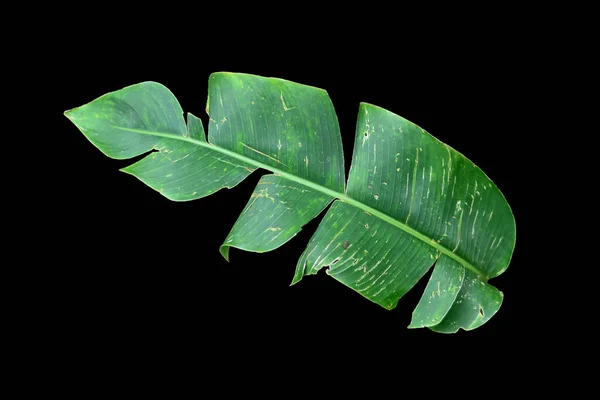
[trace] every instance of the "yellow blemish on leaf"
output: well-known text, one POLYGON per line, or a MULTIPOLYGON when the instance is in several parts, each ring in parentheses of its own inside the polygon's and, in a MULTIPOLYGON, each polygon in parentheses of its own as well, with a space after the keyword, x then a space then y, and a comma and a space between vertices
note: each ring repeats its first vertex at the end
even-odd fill
POLYGON ((283 93, 281 91, 280 93, 280 97, 283 107, 285 111, 288 111, 297 108, 295 107, 288 108, 283 97, 283 93))
POLYGON ((268 158, 280 164, 285 165, 287 165, 274 158, 264 153, 249 146, 243 143, 241 143, 241 145, 251 150, 268 158))

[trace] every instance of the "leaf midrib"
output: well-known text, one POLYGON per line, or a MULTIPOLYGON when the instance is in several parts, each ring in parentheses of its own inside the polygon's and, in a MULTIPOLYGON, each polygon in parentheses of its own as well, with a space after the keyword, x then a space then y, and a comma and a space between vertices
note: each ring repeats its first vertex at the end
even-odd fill
POLYGON ((125 131, 170 139, 183 141, 219 152, 243 162, 272 172, 285 178, 303 185, 354 206, 408 233, 438 250, 443 254, 453 259, 476 274, 487 283, 487 277, 478 269, 470 263, 447 248, 441 245, 431 238, 421 233, 409 226, 384 213, 373 208, 342 193, 336 191, 276 168, 227 149, 213 145, 207 141, 206 142, 183 136, 167 133, 158 132, 122 127, 111 125, 113 128, 125 131))

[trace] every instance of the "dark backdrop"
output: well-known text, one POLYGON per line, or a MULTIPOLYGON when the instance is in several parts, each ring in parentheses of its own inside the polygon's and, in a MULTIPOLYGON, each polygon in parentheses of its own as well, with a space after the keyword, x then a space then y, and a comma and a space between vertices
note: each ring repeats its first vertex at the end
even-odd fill
POLYGON ((52 107, 57 115, 54 129, 57 178, 52 182, 53 203, 49 240, 55 243, 48 256, 57 262, 43 272, 55 285, 47 311, 53 318, 51 327, 84 348, 150 357, 157 352, 181 352, 201 358, 216 349, 229 354, 258 356, 273 351, 285 356, 318 347, 324 356, 335 350, 366 359, 381 353, 395 359, 438 343, 448 350, 483 349, 494 357, 502 357, 502 343, 527 342, 529 304, 520 284, 527 270, 523 257, 527 247, 520 235, 527 225, 518 183, 521 152, 515 143, 526 134, 506 119, 523 111, 512 108, 511 95, 495 75, 455 76, 439 72, 445 69, 394 53, 388 57, 375 54, 324 57, 307 47, 266 57, 267 51, 260 51, 252 57, 236 56, 234 45, 221 48, 197 46, 175 56, 159 51, 141 54, 122 48, 118 54, 130 56, 115 63, 115 53, 89 53, 72 48, 60 62, 52 107), (184 109, 207 121, 205 109, 208 74, 218 71, 243 72, 282 78, 327 89, 338 114, 348 170, 359 101, 377 104, 414 122, 471 159, 500 187, 516 215, 517 243, 511 266, 502 276, 491 281, 506 295, 502 309, 484 326, 472 332, 461 331, 456 335, 438 335, 425 329, 407 330, 411 314, 423 291, 429 274, 389 312, 321 273, 290 287, 296 262, 323 215, 308 224, 294 239, 272 253, 254 254, 232 249, 228 264, 217 251, 241 211, 263 171, 257 171, 238 186, 192 202, 178 203, 169 201, 134 178, 117 170, 131 162, 112 160, 100 153, 61 113, 88 102, 105 93, 146 80, 158 81, 172 90, 184 109))

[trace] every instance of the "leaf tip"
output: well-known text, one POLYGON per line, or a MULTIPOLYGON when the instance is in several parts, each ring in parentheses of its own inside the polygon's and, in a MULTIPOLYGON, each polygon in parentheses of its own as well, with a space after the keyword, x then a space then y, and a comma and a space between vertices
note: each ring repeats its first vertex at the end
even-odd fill
POLYGON ((72 121, 74 120, 74 118, 73 114, 75 109, 70 109, 65 111, 64 111, 63 115, 67 118, 72 121))
POLYGON ((135 175, 131 172, 130 168, 132 165, 128 166, 118 169, 120 170, 117 171, 132 175, 135 175))
POLYGON ((219 249, 220 253, 223 257, 228 263, 230 262, 229 257, 229 246, 227 245, 222 245, 219 249))
POLYGON ((290 282, 290 286, 293 286, 302 280, 302 275, 300 275, 296 274, 293 279, 291 283, 290 282))

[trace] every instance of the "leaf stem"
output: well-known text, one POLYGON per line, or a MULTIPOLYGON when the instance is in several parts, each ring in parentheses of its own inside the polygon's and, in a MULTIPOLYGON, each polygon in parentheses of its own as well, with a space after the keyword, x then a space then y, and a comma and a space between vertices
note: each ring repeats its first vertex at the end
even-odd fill
POLYGON ((216 146, 207 142, 197 140, 189 137, 165 133, 148 131, 136 129, 113 126, 113 128, 125 131, 183 141, 187 142, 216 151, 245 163, 270 171, 275 174, 308 187, 354 206, 373 215, 390 224, 408 233, 438 250, 443 254, 455 260, 487 282, 487 277, 478 269, 470 263, 452 251, 436 242, 434 239, 430 238, 407 225, 382 212, 371 207, 344 194, 299 177, 269 165, 224 148, 216 146))

